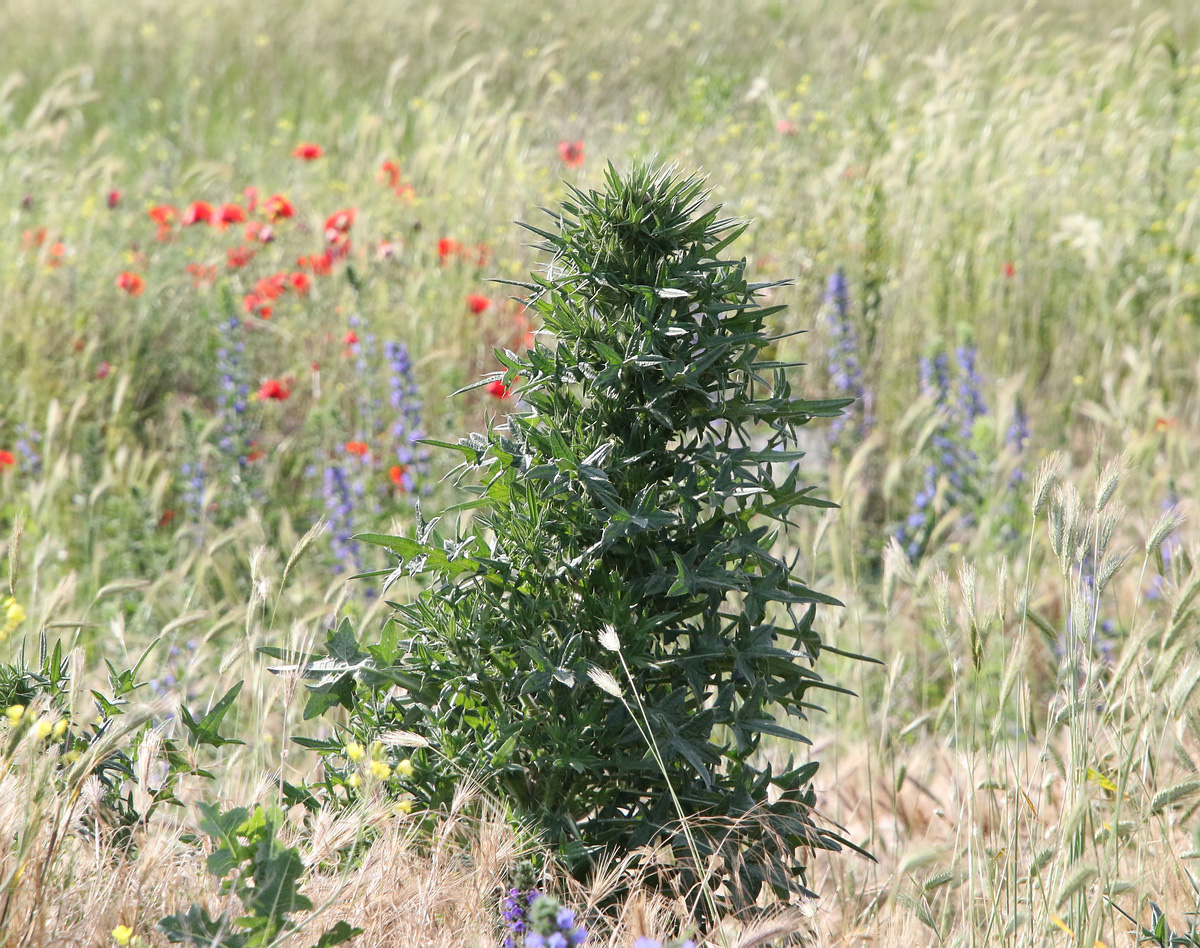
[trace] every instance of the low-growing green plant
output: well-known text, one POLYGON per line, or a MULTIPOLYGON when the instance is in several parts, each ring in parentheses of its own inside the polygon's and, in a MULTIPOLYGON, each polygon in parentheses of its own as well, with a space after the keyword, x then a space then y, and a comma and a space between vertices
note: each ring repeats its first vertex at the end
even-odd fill
MULTIPOLYGON (((228 910, 214 919, 200 904, 161 919, 158 926, 171 942, 206 948, 262 948, 273 943, 281 935, 298 928, 289 915, 314 909, 311 901, 299 891, 305 868, 298 849, 283 846, 277 835, 284 816, 275 808, 235 808, 223 813, 217 805, 202 803, 198 804, 203 814, 200 827, 218 846, 205 862, 211 874, 223 880, 222 890, 237 895, 245 914, 234 919, 228 910)), ((342 920, 325 931, 312 948, 328 948, 343 943, 362 932, 342 920)))
MULTIPOLYGON (((1197 926, 1198 913, 1194 912, 1188 913, 1188 927, 1186 932, 1176 932, 1171 929, 1164 911, 1153 901, 1148 902, 1151 913, 1150 926, 1142 925, 1137 931, 1137 945, 1149 944, 1165 948, 1197 948, 1200 944, 1200 930, 1197 926)), ((1136 919, 1114 904, 1117 911, 1135 925, 1139 924, 1136 919)))
MULTIPOLYGON (((134 691, 145 686, 141 670, 157 643, 152 643, 131 668, 118 668, 109 663, 107 689, 90 692, 99 718, 86 726, 72 720, 71 692, 74 685, 71 659, 57 641, 51 649, 46 634, 42 634, 37 662, 29 664, 23 655, 16 664, 0 664, 0 708, 5 708, 12 732, 6 754, 30 727, 57 750, 59 781, 64 786, 73 786, 93 774, 103 789, 98 801, 100 810, 81 817, 81 828, 87 833, 104 834, 114 850, 132 854, 135 846, 134 830, 145 827, 156 810, 163 805, 183 806, 175 793, 184 775, 211 780, 213 775, 177 739, 163 736, 160 722, 140 708, 132 718, 127 717, 134 691), (138 758, 162 761, 161 773, 150 779, 149 768, 138 768, 138 758)), ((190 749, 202 744, 217 747, 244 742, 219 734, 219 727, 243 686, 239 681, 198 718, 181 705, 179 709, 190 749)))
POLYGON ((850 401, 796 399, 787 377, 791 364, 771 359, 766 320, 783 308, 758 305, 767 284, 747 283, 744 262, 720 257, 746 226, 705 208, 704 180, 644 166, 622 176, 610 167, 603 192, 572 190, 549 231, 530 226, 551 256, 544 273, 520 285, 543 328, 526 354, 496 352, 506 371, 478 383, 519 387, 523 407, 450 448, 465 457, 457 472, 482 478, 471 498, 446 511, 465 514, 452 532, 435 533, 441 517, 419 525, 416 537, 364 536, 400 558, 384 586, 405 575, 429 584, 415 601, 397 606, 380 643, 362 651, 346 626, 330 637, 327 657, 309 668, 312 713, 343 704, 358 740, 365 720, 378 732, 411 731, 425 746, 412 754, 427 779, 429 805, 446 806, 466 774, 507 800, 515 817, 538 827, 576 876, 586 877, 603 854, 638 854, 649 879, 686 895, 697 917, 754 903, 764 883, 783 895, 804 891, 804 848, 838 848, 843 841, 813 817, 815 761, 775 768, 757 754, 764 734, 794 742, 805 738, 778 718, 806 716, 814 690, 839 690, 809 668, 827 647, 813 627, 816 604, 839 603, 807 586, 775 551, 777 535, 801 506, 830 507, 799 482, 797 429, 815 417, 835 417, 850 401))

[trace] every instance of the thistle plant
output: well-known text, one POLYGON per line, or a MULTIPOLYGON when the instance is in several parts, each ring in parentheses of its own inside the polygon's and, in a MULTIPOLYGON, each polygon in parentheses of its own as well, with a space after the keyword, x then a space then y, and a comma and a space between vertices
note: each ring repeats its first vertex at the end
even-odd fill
MULTIPOLYGON (((228 909, 214 919, 200 903, 161 919, 157 927, 171 943, 192 945, 196 948, 267 948, 298 928, 297 922, 288 916, 313 909, 313 902, 299 891, 305 868, 299 850, 283 846, 278 833, 286 818, 277 808, 235 808, 224 813, 217 805, 199 803, 201 830, 213 839, 214 850, 205 862, 210 873, 223 880, 221 888, 241 901, 240 916, 228 909)), ((312 948, 333 948, 363 932, 342 920, 323 932, 312 948)))
POLYGON ((802 506, 832 507, 801 484, 795 464, 777 482, 774 464, 798 459, 797 429, 815 417, 835 418, 850 399, 809 401, 794 397, 785 363, 768 359, 766 320, 782 308, 756 305, 763 284, 747 283, 744 262, 720 257, 746 226, 706 208, 703 180, 645 167, 622 176, 610 167, 603 192, 572 189, 547 231, 533 226, 551 260, 523 287, 544 329, 532 351, 496 353, 506 370, 477 384, 519 385, 523 409, 450 447, 464 455, 458 473, 472 518, 439 535, 439 520, 419 523, 416 537, 363 536, 400 557, 392 576, 419 576, 426 588, 415 601, 399 605, 379 644, 360 651, 341 629, 331 640, 330 656, 308 666, 313 709, 345 705, 352 719, 417 735, 424 746, 413 753, 431 807, 445 807, 467 773, 506 800, 514 817, 540 831, 572 873, 585 878, 605 854, 642 855, 644 876, 685 896, 698 920, 755 903, 765 883, 782 896, 805 891, 803 850, 844 842, 813 818, 815 762, 772 764, 759 754, 764 734, 792 746, 805 739, 784 720, 804 718, 818 689, 841 691, 810 668, 826 647, 813 625, 816 606, 838 602, 806 586, 783 554, 780 534, 802 506))

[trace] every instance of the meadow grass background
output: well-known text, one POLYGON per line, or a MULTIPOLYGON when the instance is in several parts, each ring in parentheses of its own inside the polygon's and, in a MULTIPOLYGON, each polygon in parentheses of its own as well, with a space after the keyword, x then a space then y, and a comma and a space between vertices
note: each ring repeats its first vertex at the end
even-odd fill
MULTIPOLYGON (((858 692, 802 725, 813 739, 823 811, 879 860, 846 854, 815 859, 809 882, 823 897, 778 924, 815 944, 1129 944, 1155 901, 1179 930, 1199 901, 1191 867, 1199 854, 1195 526, 1200 267, 1195 257, 1200 178, 1200 9, 1189 3, 775 2, 650 4, 384 3, 80 2, 67 10, 11 0, 0 6, 0 441, 16 462, 0 469, 0 535, 24 523, 11 592, 28 615, 0 647, 7 662, 45 633, 79 650, 81 721, 92 712, 85 692, 158 640, 144 666, 146 700, 202 706, 245 678, 231 730, 248 742, 225 752, 207 795, 238 805, 273 797, 270 774, 303 780, 318 762, 285 738, 303 729, 294 683, 269 675, 255 647, 311 644, 341 614, 372 622, 387 613, 322 535, 283 573, 302 535, 328 512, 321 472, 377 422, 362 393, 387 400, 383 340, 407 344, 428 434, 454 441, 504 404, 482 390, 445 397, 497 367, 491 347, 520 341, 519 311, 487 277, 520 278, 538 263, 516 225, 564 196, 563 180, 595 187, 605 166, 653 156, 709 173, 715 200, 754 222, 737 248, 788 310, 779 329, 812 329, 780 346, 808 363, 795 382, 804 396, 832 395, 825 280, 844 267, 874 426, 851 426, 833 445, 817 430, 806 472, 842 509, 803 520, 787 542, 803 556, 809 581, 848 604, 819 617, 830 644, 884 660, 877 666, 826 656, 819 671, 858 692), (987 412, 971 432, 974 492, 946 510, 928 548, 912 559, 887 542, 911 511, 939 423, 955 410, 920 389, 920 362, 939 347, 975 346, 987 412), (288 195, 297 213, 242 271, 224 266, 242 231, 190 228, 156 241, 151 206, 242 200, 245 187, 288 195), (340 209, 357 208, 350 259, 305 296, 283 296, 269 322, 240 311, 255 279, 322 248, 322 221, 340 209), (219 324, 244 316, 249 425, 263 455, 237 484, 219 444, 219 324), (383 161, 398 161, 411 192, 396 194, 379 176, 383 161), (202 500, 189 501, 184 463, 208 469, 202 500), (342 342, 354 327, 375 337, 372 363, 342 342), (252 398, 268 377, 293 388, 286 403, 252 398), (1020 452, 1006 439, 1020 405, 1031 434, 1020 452), (218 267, 214 287, 194 286, 186 264, 218 267), (566 167, 558 143, 583 140, 584 164, 566 167), (123 271, 145 278, 141 296, 116 287, 123 271), (440 239, 456 239, 472 253, 440 259, 440 239), (291 156, 302 141, 324 149, 312 163, 291 156), (466 295, 488 295, 492 307, 473 315, 466 295), (1159 520, 1174 502, 1187 522, 1159 520)), ((468 871, 449 829, 431 845, 376 799, 302 839, 330 914, 368 928, 359 944, 491 943, 498 886, 520 843, 497 822, 472 828, 468 871), (356 872, 322 872, 323 858, 367 826, 383 840, 356 872)), ((194 898, 218 898, 178 831, 188 813, 156 816, 136 864, 113 866, 90 842, 42 838, 71 801, 53 796, 31 750, 28 766, 7 773, 3 825, 57 853, 40 873, 17 872, 19 846, 1 845, 9 938, 25 926, 27 944, 106 943, 118 923, 154 944, 153 922, 194 898)), ((411 496, 387 491, 386 464, 359 472, 378 510, 359 509, 356 530, 411 529, 411 496)), ((592 938, 602 945, 668 930, 671 907, 646 896, 592 938)), ((429 510, 459 498, 437 479, 450 463, 435 452, 416 486, 429 510)), ((757 937, 731 919, 730 944, 757 937)))

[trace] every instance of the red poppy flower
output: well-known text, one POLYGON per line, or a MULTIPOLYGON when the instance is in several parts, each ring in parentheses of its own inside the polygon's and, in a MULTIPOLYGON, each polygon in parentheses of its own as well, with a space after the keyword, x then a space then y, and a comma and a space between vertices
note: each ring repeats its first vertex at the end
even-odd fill
POLYGON ((281 271, 270 276, 259 279, 255 285, 254 292, 268 300, 274 300, 281 296, 285 290, 287 275, 281 271))
POLYGON ((381 166, 379 176, 380 180, 386 183, 389 187, 394 189, 398 187, 400 183, 402 174, 401 167, 398 162, 391 160, 385 160, 381 166))
POLYGON ((352 346, 359 343, 359 338, 352 328, 345 335, 343 341, 346 346, 352 346))
POLYGON ((255 249, 249 246, 244 245, 234 248, 227 249, 227 269, 238 269, 248 264, 254 257, 256 252, 255 249))
POLYGON ((441 238, 438 242, 439 263, 444 266, 450 257, 460 255, 464 249, 461 243, 451 238, 441 238))
POLYGON ((145 280, 139 275, 129 271, 125 271, 120 274, 116 281, 117 287, 132 296, 139 296, 143 293, 145 286, 145 280))
POLYGON ((211 286, 215 281, 217 277, 217 270, 216 266, 209 266, 196 263, 191 263, 186 266, 186 271, 192 276, 194 287, 199 288, 206 286, 211 286))
POLYGON ((48 250, 48 258, 46 261, 46 266, 52 269, 59 267, 62 263, 62 258, 66 256, 67 250, 66 246, 62 241, 58 241, 51 244, 48 250))
POLYGON ((178 211, 175 207, 168 205, 157 205, 149 210, 149 216, 157 223, 156 240, 165 241, 170 239, 172 225, 179 217, 178 211))
POLYGON ((309 143, 301 143, 292 152, 293 157, 306 161, 312 161, 318 159, 323 156, 324 152, 320 145, 309 143))
POLYGON ((48 235, 48 231, 46 227, 40 227, 33 230, 25 230, 22 234, 22 245, 24 250, 30 250, 43 245, 48 235))
POLYGON ((357 441, 350 441, 345 443, 344 450, 350 454, 361 458, 366 456, 369 452, 368 446, 365 442, 357 441))
POLYGON ((392 160, 386 160, 381 166, 378 179, 392 189, 398 197, 410 199, 416 194, 413 187, 404 181, 400 164, 392 160))
POLYGON ((226 229, 230 224, 246 222, 246 212, 240 205, 230 203, 221 205, 213 211, 213 223, 222 230, 226 229))
POLYGON ((328 248, 325 255, 331 260, 341 260, 346 258, 349 254, 352 242, 348 234, 334 233, 332 237, 328 239, 328 248))
POLYGON ((7 467, 16 467, 16 457, 12 452, 5 450, 0 450, 0 469, 7 467))
POLYGON ((273 242, 275 238, 273 229, 270 224, 255 220, 251 220, 246 225, 244 231, 244 239, 249 242, 258 242, 263 244, 267 244, 273 242))
POLYGON ((111 373, 112 365, 107 361, 103 361, 97 368, 95 374, 95 378, 99 380, 103 380, 111 373))
POLYGON ((109 210, 114 209, 120 204, 122 196, 122 191, 113 188, 106 196, 106 204, 109 210))
POLYGON ((1010 261, 1004 263, 1003 268, 1003 273, 1006 278, 1013 278, 1016 272, 1015 265, 1010 261))
POLYGON ((491 301, 488 297, 478 294, 469 294, 466 298, 467 305, 471 312, 477 315, 483 313, 492 305, 491 301))
POLYGON ((789 136, 797 134, 799 130, 799 125, 795 122, 785 118, 781 118, 775 122, 776 131, 780 134, 789 136))
POLYGON ((409 469, 407 465, 398 464, 390 467, 388 473, 389 478, 400 493, 407 493, 409 486, 407 475, 409 469))
POLYGON ((331 272, 333 256, 327 251, 319 255, 300 256, 297 260, 297 265, 300 269, 312 272, 314 276, 328 276, 331 272))
POLYGON ((506 399, 510 397, 512 393, 512 386, 506 386, 500 378, 490 383, 485 387, 485 391, 489 394, 498 399, 506 399))
POLYGON ((147 212, 153 221, 161 228, 165 227, 168 228, 179 216, 178 211, 175 207, 168 205, 156 205, 147 212))
POLYGON ((284 195, 276 194, 270 197, 264 202, 263 209, 265 215, 273 222, 281 219, 292 218, 295 212, 292 204, 284 195))
POLYGON ((558 145, 558 149, 560 157, 567 166, 572 168, 581 166, 584 162, 585 157, 584 152, 584 143, 581 139, 574 141, 561 141, 558 145))
POLYGON ((164 528, 170 525, 174 520, 176 516, 175 510, 171 509, 164 509, 159 519, 158 526, 160 528, 164 528))
POLYGON ((308 275, 303 272, 291 272, 287 278, 287 282, 294 291, 301 294, 308 294, 311 285, 311 281, 308 275))
POLYGON ((245 312, 258 316, 262 319, 266 320, 270 319, 274 309, 269 304, 270 300, 257 293, 250 293, 243 296, 243 308, 245 312))
POLYGON ((253 214, 257 208, 258 198, 258 189, 253 186, 249 186, 244 189, 243 194, 247 207, 247 212, 253 214))
POLYGON ((350 208, 335 212, 327 218, 324 227, 325 236, 327 241, 332 241, 335 235, 348 233, 353 225, 356 215, 356 208, 350 208))
POLYGON ((210 203, 203 201, 196 201, 191 204, 186 212, 185 212, 181 222, 185 227, 194 225, 198 223, 211 223, 213 218, 213 209, 210 203))
POLYGON ((284 383, 277 379, 268 379, 263 382, 257 394, 258 401, 264 401, 270 399, 281 401, 287 400, 290 396, 291 390, 284 385, 284 383))

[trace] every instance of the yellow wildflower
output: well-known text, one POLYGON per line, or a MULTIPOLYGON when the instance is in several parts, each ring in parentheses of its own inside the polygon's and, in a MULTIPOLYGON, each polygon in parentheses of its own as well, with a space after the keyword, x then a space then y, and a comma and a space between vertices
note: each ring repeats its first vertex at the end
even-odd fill
POLYGON ((395 767, 396 772, 406 777, 411 777, 414 771, 413 765, 410 759, 402 759, 395 767))
POLYGON ((364 749, 358 742, 351 742, 346 745, 345 754, 351 761, 359 761, 364 755, 364 749))
POLYGON ((129 946, 133 934, 133 929, 125 925, 118 925, 111 933, 114 940, 119 946, 129 946))
POLYGON ((50 736, 53 731, 54 726, 48 721, 41 719, 36 723, 36 732, 38 740, 44 740, 50 736))
POLYGON ((409 799, 402 799, 396 803, 394 809, 397 815, 407 815, 411 813, 413 809, 413 801, 409 799))
POLYGON ((361 784, 361 776, 357 773, 352 773, 347 779, 346 783, 352 788, 357 789, 361 784))
POLYGON ((3 623, 0 627, 0 640, 4 639, 18 627, 26 618, 26 612, 20 603, 11 596, 4 599, 0 604, 3 614, 3 623))
POLYGON ((371 762, 370 767, 370 772, 376 777, 382 780, 388 779, 391 775, 391 768, 384 762, 376 760, 371 762))
POLYGON ((25 710, 25 706, 17 704, 10 706, 4 711, 11 725, 15 726, 20 722, 25 710))

